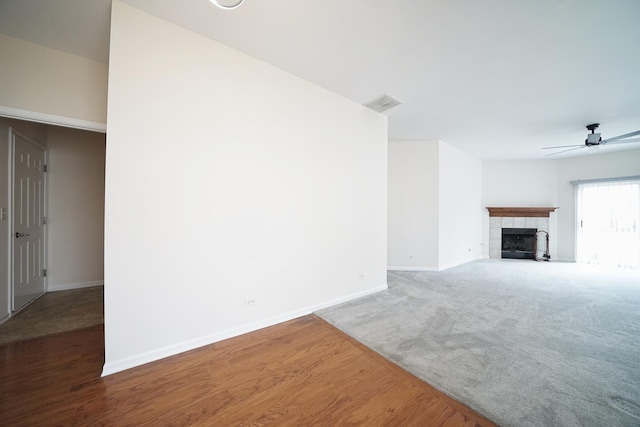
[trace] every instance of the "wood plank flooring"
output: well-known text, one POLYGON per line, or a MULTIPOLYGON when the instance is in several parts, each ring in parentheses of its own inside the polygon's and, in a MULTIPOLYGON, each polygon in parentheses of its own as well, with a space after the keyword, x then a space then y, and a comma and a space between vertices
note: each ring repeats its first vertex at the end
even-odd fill
POLYGON ((103 329, 101 325, 42 338, 0 346, 0 425, 119 425, 296 426, 316 425, 323 426, 345 425, 362 426, 494 426, 490 422, 416 378, 315 316, 311 315, 188 352, 103 378, 99 378, 103 360, 103 329))

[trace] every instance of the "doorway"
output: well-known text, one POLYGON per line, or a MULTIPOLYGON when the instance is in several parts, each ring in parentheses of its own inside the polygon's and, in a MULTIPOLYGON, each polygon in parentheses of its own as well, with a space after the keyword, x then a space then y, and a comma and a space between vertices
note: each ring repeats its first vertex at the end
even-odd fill
MULTIPOLYGON (((0 158, 4 158, 5 173, 0 174, 0 241, 4 242, 0 249, 0 336, 7 332, 13 318, 30 318, 30 313, 50 299, 47 295, 55 292, 94 287, 100 287, 104 284, 103 255, 105 133, 82 130, 0 117, 0 158), (41 173, 43 151, 48 169, 44 179, 41 173), (25 205, 29 198, 37 196, 38 201, 25 205), (28 175, 40 171, 39 178, 28 175), (13 276, 14 269, 16 273, 15 290, 13 276), (35 227, 47 228, 40 232, 35 227), (14 180, 14 162, 17 175, 14 180), (32 152, 30 147, 35 147, 37 152, 32 152)), ((103 319, 103 313, 101 308, 95 316, 103 319)), ((75 313, 75 308, 67 314, 75 313)))
POLYGON ((580 183, 577 190, 577 262, 627 268, 640 268, 640 177, 631 179, 580 183))

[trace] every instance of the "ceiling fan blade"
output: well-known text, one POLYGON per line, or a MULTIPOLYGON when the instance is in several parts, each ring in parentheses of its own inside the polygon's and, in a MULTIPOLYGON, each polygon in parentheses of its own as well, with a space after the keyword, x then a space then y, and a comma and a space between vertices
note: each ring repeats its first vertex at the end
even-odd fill
POLYGON ((634 142, 640 142, 640 138, 630 138, 632 139, 618 140, 613 141, 609 140, 603 141, 600 143, 602 144, 608 143, 613 144, 629 143, 634 142))
POLYGON ((602 143, 607 143, 634 136, 639 135, 640 135, 640 130, 632 132, 626 134, 606 139, 607 140, 602 141, 602 143))
POLYGON ((561 148, 578 147, 582 147, 585 145, 583 144, 578 144, 576 145, 572 145, 558 146, 544 147, 541 149, 556 149, 561 148))
POLYGON ((567 150, 565 150, 547 155, 545 156, 547 157, 552 156, 563 153, 580 149, 585 148, 587 147, 584 145, 579 146, 574 148, 571 148, 567 150))

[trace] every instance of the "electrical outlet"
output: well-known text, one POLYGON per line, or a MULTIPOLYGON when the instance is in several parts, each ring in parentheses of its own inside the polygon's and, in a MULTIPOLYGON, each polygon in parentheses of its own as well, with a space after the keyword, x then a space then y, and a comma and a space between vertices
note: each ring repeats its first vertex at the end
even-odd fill
POLYGON ((413 255, 407 255, 407 259, 409 260, 413 260, 413 255))
POLYGON ((254 298, 249 298, 244 300, 244 306, 247 307, 256 305, 256 299, 254 298))
POLYGON ((358 275, 358 279, 361 280, 363 280, 365 276, 365 274, 363 273, 359 273, 358 275))

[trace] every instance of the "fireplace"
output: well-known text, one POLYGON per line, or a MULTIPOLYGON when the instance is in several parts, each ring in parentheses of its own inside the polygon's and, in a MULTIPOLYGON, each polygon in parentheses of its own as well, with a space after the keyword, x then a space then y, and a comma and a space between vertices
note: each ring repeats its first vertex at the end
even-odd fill
POLYGON ((502 239, 501 258, 528 259, 536 259, 535 252, 535 244, 537 229, 535 228, 502 228, 502 239))
POLYGON ((493 259, 507 258, 542 259, 544 258, 547 242, 544 236, 548 236, 549 228, 550 213, 554 212, 558 208, 552 207, 487 207, 489 214, 489 257, 493 259), (535 249, 526 250, 523 252, 534 252, 532 255, 518 252, 519 249, 513 249, 513 243, 504 253, 502 242, 503 236, 502 229, 533 229, 534 235, 530 237, 525 235, 524 240, 521 235, 520 241, 537 241, 537 245, 533 247, 535 249), (536 229, 539 232, 535 235, 536 229), (537 250, 537 254, 533 251, 537 250))

